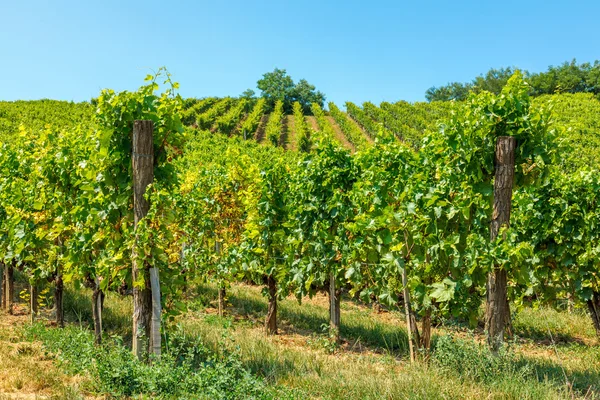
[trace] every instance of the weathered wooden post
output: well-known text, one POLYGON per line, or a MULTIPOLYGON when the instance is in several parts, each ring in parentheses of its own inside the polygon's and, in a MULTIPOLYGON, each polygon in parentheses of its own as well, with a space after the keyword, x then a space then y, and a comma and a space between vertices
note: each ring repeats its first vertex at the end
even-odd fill
POLYGON ((406 264, 402 270, 403 296, 405 313, 406 317, 407 331, 407 336, 408 340, 410 357, 411 363, 414 363, 416 359, 415 342, 418 341, 418 331, 416 336, 415 333, 416 329, 416 321, 413 315, 412 310, 410 299, 410 292, 408 286, 408 282, 406 268, 406 264))
POLYGON ((9 314, 13 314, 14 310, 14 260, 5 266, 5 306, 6 310, 9 314))
POLYGON ((161 315, 162 311, 161 304, 161 297, 159 275, 157 266, 153 266, 150 270, 150 277, 152 300, 151 326, 150 349, 151 353, 159 357, 161 353, 161 315))
POLYGON ((5 282, 4 278, 5 274, 5 264, 2 262, 0 262, 0 308, 3 309, 5 308, 5 282))
POLYGON ((100 345, 102 342, 102 298, 103 294, 100 286, 100 282, 97 277, 93 280, 92 307, 92 313, 94 324, 94 330, 95 344, 100 345))
POLYGON ((133 129, 132 153, 134 221, 135 241, 132 252, 132 271, 134 304, 133 321, 133 331, 132 352, 141 360, 144 351, 150 351, 154 354, 160 355, 160 315, 161 311, 160 298, 160 286, 158 280, 158 272, 156 268, 152 267, 145 261, 140 259, 137 248, 139 239, 137 231, 140 222, 147 214, 149 210, 149 203, 144 196, 147 188, 153 181, 154 152, 153 147, 153 122, 148 120, 135 120, 133 129), (143 281, 143 287, 139 286, 139 281, 143 281))
POLYGON ((62 276, 60 272, 58 272, 54 280, 55 284, 54 300, 55 304, 56 313, 55 320, 58 327, 63 328, 64 326, 64 306, 63 302, 64 284, 62 276))
POLYGON ((336 287, 336 280, 335 273, 331 271, 330 276, 329 298, 330 302, 329 308, 330 314, 330 330, 332 335, 336 342, 339 342, 340 338, 341 315, 340 308, 341 294, 341 290, 336 287))
MULTIPOLYGON (((509 226, 510 220, 512 192, 514 181, 516 138, 508 136, 499 136, 496 143, 493 211, 490 229, 490 241, 496 240, 501 228, 509 226)), ((496 264, 488 276, 485 324, 488 343, 492 351, 497 352, 503 343, 505 330, 510 323, 510 312, 507 294, 507 271, 496 264)))
POLYGON ((600 338, 600 293, 593 291, 592 296, 586 303, 591 316, 596 333, 597 337, 600 338))
MULTIPOLYGON (((223 282, 219 280, 218 287, 218 316, 223 318, 224 314, 225 306, 226 290, 223 282)), ((217 239, 215 235, 215 252, 218 257, 221 253, 221 243, 217 239)))
POLYGON ((269 294, 267 315, 265 321, 265 327, 267 335, 277 334, 277 284, 275 279, 271 274, 267 278, 267 283, 269 294))
POLYGON ((38 293, 36 283, 30 283, 30 321, 32 324, 36 321, 35 320, 38 310, 38 300, 37 302, 38 293))

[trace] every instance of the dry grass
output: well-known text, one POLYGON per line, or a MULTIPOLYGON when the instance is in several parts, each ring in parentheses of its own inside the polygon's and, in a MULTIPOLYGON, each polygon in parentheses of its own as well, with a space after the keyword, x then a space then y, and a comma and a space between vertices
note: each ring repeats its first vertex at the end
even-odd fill
POLYGON ((79 389, 81 382, 81 378, 76 376, 68 376, 61 372, 46 355, 42 349, 40 344, 23 341, 18 331, 21 326, 27 323, 28 318, 25 314, 26 310, 17 306, 16 315, 8 315, 0 310, 0 399, 27 399, 68 398, 73 399, 82 398, 79 389))
MULTIPOLYGON (((304 301, 300 307, 292 297, 279 302, 280 335, 268 337, 263 332, 264 301, 258 287, 235 285, 229 291, 228 317, 218 318, 210 304, 205 304, 179 321, 185 331, 202 337, 216 349, 225 336, 230 339, 231 345, 239 348, 245 363, 256 373, 266 377, 270 382, 304 390, 315 398, 515 398, 567 398, 581 396, 556 378, 564 367, 578 383, 581 390, 593 384, 593 379, 600 377, 600 370, 589 369, 585 359, 595 354, 596 346, 579 350, 577 355, 570 355, 572 366, 562 360, 540 360, 539 373, 551 380, 547 383, 530 382, 526 385, 501 377, 490 384, 482 384, 424 363, 413 365, 407 362, 406 348, 402 342, 405 338, 404 316, 398 311, 377 312, 364 305, 350 301, 342 302, 342 328, 343 344, 339 347, 332 347, 324 334, 318 334, 321 324, 327 321, 328 298, 323 293, 304 301)), ((453 328, 434 329, 435 336, 450 333, 468 340, 485 341, 481 332, 467 332, 453 328)), ((517 354, 536 361, 538 355, 531 352, 530 339, 525 338, 511 345, 517 354)), ((533 349, 547 354, 555 351, 553 347, 533 343, 533 349)), ((212 299, 212 288, 206 287, 199 297, 206 299, 212 299)), ((533 314, 538 320, 545 315, 543 310, 533 314)), ((583 317, 577 323, 587 323, 583 317)), ((526 321, 534 316, 526 315, 526 321)))
MULTIPOLYGON (((324 293, 299 303, 292 297, 279 302, 279 336, 265 336, 263 326, 266 303, 260 288, 246 285, 234 285, 228 291, 228 306, 226 316, 221 318, 216 315, 215 303, 216 291, 212 286, 200 286, 187 300, 191 311, 173 322, 188 335, 199 336, 215 351, 238 351, 245 366, 271 384, 283 386, 298 390, 298 398, 349 399, 442 398, 446 399, 597 398, 600 391, 600 350, 588 317, 583 313, 572 314, 546 309, 524 309, 515 316, 514 325, 517 338, 511 345, 515 355, 531 363, 539 377, 533 380, 515 380, 511 374, 497 376, 484 382, 425 363, 410 364, 407 360, 404 316, 400 311, 392 310, 378 312, 363 304, 348 300, 342 302, 342 344, 338 346, 330 341, 322 326, 328 322, 328 300, 324 293)), ((64 375, 45 357, 38 344, 21 342, 18 334, 19 326, 26 322, 26 316, 11 317, 0 314, 0 360, 10 360, 0 365, 0 392, 13 395, 80 398, 82 383, 79 378, 64 375)), ((127 344, 130 327, 131 299, 108 294, 106 304, 106 331, 124 336, 127 344)), ((89 320, 89 292, 70 290, 65 300, 72 322, 89 320)), ((438 327, 434 332, 434 337, 450 333, 467 341, 484 342, 482 332, 453 327, 438 327)))

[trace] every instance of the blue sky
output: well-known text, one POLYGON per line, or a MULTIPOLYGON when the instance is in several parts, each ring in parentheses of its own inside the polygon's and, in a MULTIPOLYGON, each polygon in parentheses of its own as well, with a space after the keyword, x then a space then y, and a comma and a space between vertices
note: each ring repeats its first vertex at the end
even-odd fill
POLYGON ((262 74, 277 67, 286 69, 295 80, 305 78, 337 103, 370 101, 423 100, 425 89, 452 81, 467 81, 493 67, 516 66, 536 72, 574 58, 581 62, 600 59, 600 30, 597 23, 600 12, 600 1, 526 1, 306 1, 274 2, 258 1, 56 1, 0 0, 0 100, 49 98, 78 101, 88 100, 102 89, 131 90, 139 86, 151 67, 167 66, 181 86, 181 94, 185 97, 238 95, 247 88, 254 88, 262 74))

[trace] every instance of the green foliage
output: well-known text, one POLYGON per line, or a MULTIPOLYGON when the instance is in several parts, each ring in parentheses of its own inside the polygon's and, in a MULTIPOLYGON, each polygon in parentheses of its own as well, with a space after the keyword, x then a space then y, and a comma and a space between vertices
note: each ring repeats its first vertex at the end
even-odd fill
POLYGON ((197 115, 201 114, 207 111, 211 107, 216 104, 220 99, 212 97, 199 100, 193 99, 197 101, 190 105, 186 107, 187 103, 185 100, 183 106, 184 110, 182 114, 182 123, 187 126, 191 125, 196 122, 197 115))
POLYGON ((339 342, 336 338, 338 337, 338 333, 331 329, 328 324, 321 324, 321 334, 313 334, 312 337, 307 340, 308 344, 317 349, 322 350, 329 354, 335 354, 340 348, 339 342))
MULTIPOLYGON (((597 60, 593 63, 585 63, 578 65, 575 59, 570 62, 565 62, 559 66, 550 66, 547 71, 533 74, 524 71, 524 75, 530 84, 530 94, 534 96, 559 93, 592 93, 596 95, 600 95, 600 61, 597 60)), ((515 71, 514 67, 496 69, 492 68, 484 75, 477 76, 471 83, 463 83, 453 82, 441 87, 432 87, 427 90, 425 96, 428 101, 438 101, 461 100, 467 99, 469 92, 473 91, 479 93, 486 91, 499 94, 515 71)))
POLYGON ((285 104, 291 101, 291 95, 294 88, 294 83, 292 78, 287 73, 285 69, 274 68, 276 69, 272 72, 265 73, 261 79, 257 83, 257 87, 261 92, 261 96, 266 99, 270 109, 274 107, 278 101, 285 104))
POLYGON ((11 142, 18 138, 19 127, 22 126, 28 131, 38 131, 43 129, 49 124, 53 126, 57 131, 79 125, 84 126, 89 126, 93 123, 94 117, 94 108, 88 103, 76 103, 63 101, 47 100, 38 100, 36 101, 22 101, 8 102, 0 101, 0 143, 6 143, 11 142))
POLYGON ((251 89, 246 89, 240 96, 240 98, 246 99, 248 100, 255 99, 256 93, 251 89))
POLYGON ((499 354, 494 354, 486 347, 449 336, 442 336, 436 341, 432 359, 436 366, 459 374, 463 378, 486 382, 496 381, 501 377, 521 382, 525 385, 528 380, 532 381, 537 379, 535 369, 525 361, 520 359, 513 353, 503 348, 499 354))
POLYGON ((233 98, 227 97, 214 104, 212 107, 202 113, 197 114, 196 121, 196 128, 203 130, 207 130, 211 128, 215 122, 217 118, 227 111, 235 102, 233 98))
POLYGON ((473 89, 472 84, 468 83, 451 82, 444 86, 438 87, 431 87, 426 91, 425 96, 426 100, 431 102, 438 101, 436 102, 445 101, 453 101, 451 100, 460 101, 465 100, 468 96, 470 91, 473 89))
MULTIPOLYGON (((287 190, 288 181, 286 165, 294 159, 295 153, 285 152, 280 148, 259 145, 253 141, 245 141, 234 138, 225 141, 221 138, 199 133, 188 145, 185 154, 176 164, 182 185, 175 197, 177 214, 181 217, 179 224, 185 249, 184 264, 189 268, 188 279, 214 280, 222 287, 237 279, 247 278, 260 283, 265 275, 281 276, 280 269, 284 255, 285 235, 283 225, 286 213, 282 197, 287 190), (202 170, 196 167, 202 164, 202 170)), ((287 282, 282 275, 282 287, 287 282)))
POLYGON ((411 255, 413 289, 417 300, 427 307, 432 300, 446 304, 441 308, 456 315, 466 315, 473 321, 476 316, 477 292, 483 292, 487 272, 492 265, 504 265, 512 278, 518 281, 528 270, 523 266, 533 262, 528 244, 500 237, 496 243, 489 245, 489 222, 491 218, 492 183, 496 138, 503 135, 515 136, 519 142, 515 157, 516 168, 515 179, 517 189, 538 185, 549 175, 547 165, 552 163, 555 151, 554 142, 555 132, 549 110, 531 108, 527 86, 517 72, 498 97, 488 92, 471 96, 469 100, 439 132, 426 137, 419 155, 419 164, 423 166, 423 175, 415 175, 410 182, 406 212, 410 219, 407 225, 407 243, 414 243, 411 255))
POLYGON ((269 109, 273 109, 280 100, 283 104, 283 109, 286 114, 291 113, 294 102, 299 102, 305 113, 310 112, 310 105, 315 102, 322 107, 325 100, 324 94, 316 90, 315 86, 308 83, 305 79, 301 79, 296 85, 293 80, 287 73, 285 69, 276 69, 272 72, 264 73, 262 80, 261 78, 257 83, 258 90, 261 90, 261 96, 266 99, 269 109))
POLYGON ((564 174, 561 170, 556 170, 549 181, 544 185, 519 194, 516 201, 527 206, 518 207, 515 213, 515 227, 520 235, 518 239, 528 242, 533 248, 536 264, 528 271, 524 271, 514 296, 520 299, 528 297, 535 293, 538 301, 553 304, 559 299, 574 295, 573 299, 584 304, 591 299, 593 294, 600 292, 600 281, 597 277, 600 252, 600 230, 596 222, 600 216, 599 204, 600 182, 597 171, 582 170, 575 173, 564 174))
POLYGON ((600 61, 597 60, 593 63, 583 63, 578 65, 575 59, 570 62, 565 62, 558 66, 550 66, 546 72, 530 75, 529 80, 533 89, 533 95, 564 93, 591 93, 597 96, 600 94, 600 61))
POLYGON ((228 135, 231 135, 236 129, 244 114, 247 108, 248 102, 247 100, 242 98, 237 103, 234 107, 233 107, 226 113, 217 118, 215 122, 215 127, 218 132, 228 135))
POLYGON ((330 122, 327 118, 321 106, 315 102, 311 106, 311 112, 315 117, 317 121, 319 127, 319 131, 317 132, 316 139, 319 140, 334 141, 335 133, 332 126, 330 122))
POLYGON ((395 103, 390 103, 382 102, 380 107, 383 111, 388 113, 386 128, 393 132, 400 139, 406 141, 416 147, 420 146, 422 138, 432 132, 437 131, 441 122, 449 119, 454 105, 450 102, 435 102, 427 103, 419 102, 411 104, 407 102, 402 101, 395 103))
POLYGON ((353 161, 349 152, 339 146, 335 142, 324 137, 318 143, 314 151, 298 164, 291 176, 290 188, 287 201, 290 205, 289 226, 292 233, 288 240, 294 255, 290 275, 296 289, 296 293, 299 298, 306 293, 312 294, 314 290, 313 284, 322 285, 332 276, 340 282, 344 282, 345 268, 342 260, 347 244, 347 232, 344 224, 351 219, 353 214, 348 194, 356 179, 353 167, 353 161))
POLYGON ((364 148, 362 147, 368 146, 368 142, 365 137, 361 129, 355 123, 332 102, 329 102, 329 110, 331 115, 340 127, 342 131, 350 142, 355 145, 357 149, 364 148))
POLYGON ((376 138, 378 134, 382 127, 379 123, 375 121, 362 109, 356 105, 350 102, 346 102, 345 104, 349 116, 353 118, 367 133, 371 138, 376 138))
MULTIPOLYGON (((315 103, 322 107, 323 107, 325 100, 325 95, 319 91, 315 91, 316 87, 308 82, 304 79, 300 79, 291 92, 291 101, 300 103, 304 112, 306 113, 310 112, 311 104, 315 103)), ((290 109, 289 104, 286 110, 290 109)))
POLYGON ((238 354, 228 352, 223 349, 216 354, 209 350, 199 339, 186 336, 182 333, 176 331, 168 335, 166 350, 159 360, 155 360, 150 364, 138 361, 130 351, 122 346, 119 337, 100 347, 94 346, 92 332, 73 327, 67 327, 62 330, 48 329, 38 324, 26 328, 26 335, 29 340, 41 340, 48 354, 59 362, 60 366, 68 372, 76 374, 86 374, 91 377, 96 392, 116 397, 146 395, 155 398, 189 398, 224 399, 257 398, 264 399, 275 398, 275 394, 268 388, 263 381, 253 376, 242 366, 238 354))
POLYGON ((269 142, 274 146, 278 146, 280 143, 280 139, 283 129, 283 120, 284 116, 283 109, 284 104, 282 100, 278 100, 275 105, 274 109, 269 118, 265 131, 266 137, 269 142))
POLYGON ((131 153, 133 124, 134 120, 151 120, 154 124, 154 154, 158 165, 164 162, 174 147, 181 145, 183 129, 180 115, 183 104, 182 98, 176 94, 179 84, 171 80, 171 75, 162 67, 156 75, 148 75, 145 80, 150 81, 148 85, 143 86, 135 92, 123 92, 117 93, 109 89, 102 91, 98 99, 98 105, 96 117, 100 125, 112 131, 111 137, 103 139, 108 141, 108 146, 122 153, 124 158, 118 160, 124 164, 129 164, 131 153), (168 87, 159 95, 155 93, 160 89, 158 81, 163 75, 165 79, 163 83, 168 87))
POLYGON ((263 98, 259 98, 256 102, 252 111, 246 118, 243 122, 240 129, 243 137, 249 138, 253 137, 260 123, 262 117, 266 109, 266 100, 263 98))
POLYGON ((310 129, 305 119, 303 114, 302 107, 299 102, 294 102, 293 108, 293 112, 296 132, 297 142, 298 151, 303 152, 309 152, 312 146, 311 139, 310 129))
POLYGON ((563 147, 559 155, 561 159, 561 166, 565 171, 573 172, 581 168, 588 167, 596 169, 600 167, 600 129, 600 118, 596 118, 600 113, 600 101, 591 94, 576 93, 578 94, 564 94, 548 96, 544 95, 535 98, 532 103, 535 108, 542 108, 550 105, 557 125, 564 127, 559 136, 563 143, 563 147))
MULTIPOLYGON (((268 146, 206 131, 236 132, 237 125, 254 132, 267 106, 267 100, 259 98, 245 120, 251 100, 226 98, 184 102, 175 92, 177 86, 163 70, 138 91, 118 93, 105 89, 97 100, 97 118, 92 118, 89 105, 36 102, 18 118, 18 104, 6 103, 0 109, 2 144, 0 148, 0 260, 17 263, 33 283, 63 273, 65 280, 80 284, 98 276, 104 290, 131 283, 130 271, 133 236, 131 161, 132 120, 149 118, 155 122, 155 181, 147 193, 152 208, 136 234, 143 258, 160 269, 164 304, 170 315, 184 311, 183 292, 188 282, 211 281, 221 288, 239 280, 263 283, 266 276, 276 277, 279 296, 312 294, 334 276, 339 286, 364 300, 396 305, 404 288, 400 275, 405 272, 416 312, 432 311, 435 319, 454 317, 475 324, 488 272, 493 264, 508 269, 511 299, 523 304, 534 297, 547 303, 571 293, 582 304, 600 289, 597 276, 600 234, 597 230, 599 184, 596 171, 582 168, 585 163, 597 160, 597 101, 591 94, 530 98, 530 88, 517 72, 499 94, 482 92, 461 103, 366 103, 360 108, 347 102, 347 116, 332 104, 330 113, 359 149, 352 155, 337 144, 331 122, 317 101, 310 106, 320 127, 318 132, 309 131, 300 101, 293 105, 299 152, 286 152, 279 146, 268 146), (489 242, 496 138, 506 135, 517 137, 516 178, 511 227, 494 243, 489 242), (557 161, 560 136, 573 151, 557 161), (182 116, 196 119, 198 129, 183 129, 182 116), (356 122, 375 138, 373 145, 367 145, 356 122), (35 116, 51 108, 48 127, 35 116), (81 113, 82 124, 76 126, 69 116, 70 111, 81 113), (158 93, 160 77, 165 78, 166 91, 158 93)), ((285 108, 283 99, 277 102, 266 129, 268 142, 279 145, 285 108)))

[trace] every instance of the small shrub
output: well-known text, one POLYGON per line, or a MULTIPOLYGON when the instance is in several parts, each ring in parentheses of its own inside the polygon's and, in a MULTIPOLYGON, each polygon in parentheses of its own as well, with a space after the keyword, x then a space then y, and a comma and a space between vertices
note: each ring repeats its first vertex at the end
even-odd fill
POLYGON ((457 373, 462 377, 484 382, 488 383, 501 377, 509 375, 515 379, 524 379, 535 378, 535 369, 524 361, 518 358, 506 348, 502 348, 498 355, 494 355, 487 347, 475 343, 457 339, 447 335, 440 337, 437 341, 433 352, 432 361, 440 367, 457 373))
POLYGON ((25 335, 31 340, 40 340, 43 344, 45 351, 52 355, 67 372, 78 374, 88 373, 94 382, 94 390, 116 397, 146 395, 156 398, 161 398, 262 399, 279 397, 281 393, 275 394, 275 389, 267 387, 264 381, 254 376, 243 366, 237 353, 225 348, 214 353, 207 348, 199 338, 187 336, 179 330, 169 333, 164 352, 160 359, 155 359, 148 363, 138 361, 133 355, 130 350, 123 346, 118 337, 99 347, 93 345, 93 336, 90 331, 72 326, 61 330, 48 328, 37 324, 25 328, 25 335))
POLYGON ((327 353, 332 354, 336 353, 339 349, 340 345, 336 339, 337 335, 337 332, 331 330, 328 324, 322 324, 321 327, 322 334, 313 334, 311 338, 307 339, 307 343, 312 347, 318 349, 324 349, 327 353))

